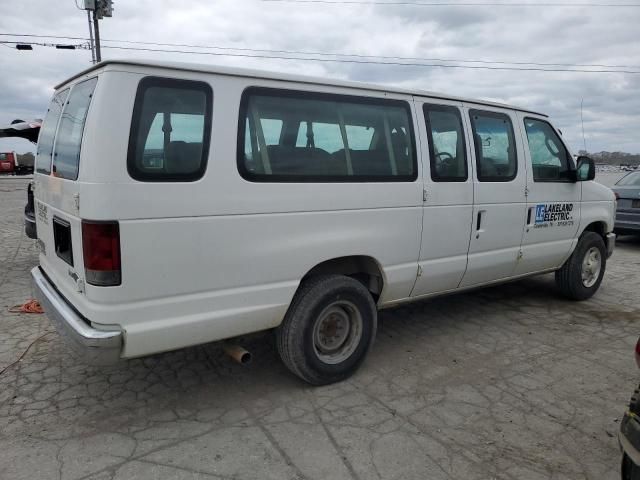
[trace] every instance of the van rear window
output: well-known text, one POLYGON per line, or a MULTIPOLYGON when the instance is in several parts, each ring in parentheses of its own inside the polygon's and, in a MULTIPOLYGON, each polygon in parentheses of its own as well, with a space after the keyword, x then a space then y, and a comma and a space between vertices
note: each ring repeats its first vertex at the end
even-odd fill
POLYGON ((53 152, 53 146, 56 131, 62 110, 70 89, 66 89, 54 95, 50 104, 40 131, 38 140, 36 162, 36 171, 47 175, 51 173, 51 163, 53 152))
POLYGON ((410 110, 407 102, 397 100, 261 88, 248 88, 243 94, 239 122, 238 155, 238 169, 245 179, 264 182, 379 182, 414 181, 417 177, 415 143, 410 110))
POLYGON ((154 77, 146 77, 140 81, 135 101, 128 153, 128 172, 133 179, 144 181, 193 181, 201 178, 205 171, 209 150, 213 93, 209 85, 202 82, 154 77))
POLYGON ((53 170, 53 176, 73 180, 77 180, 79 167, 82 138, 87 114, 97 81, 96 77, 77 84, 73 87, 64 108, 60 121, 54 147, 53 170))

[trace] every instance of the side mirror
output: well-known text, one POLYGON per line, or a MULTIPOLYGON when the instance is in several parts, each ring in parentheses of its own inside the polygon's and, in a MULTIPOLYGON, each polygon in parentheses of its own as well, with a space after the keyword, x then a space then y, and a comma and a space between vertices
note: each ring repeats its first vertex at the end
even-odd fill
POLYGON ((580 182, 583 181, 589 181, 594 180, 595 176, 595 165, 592 159, 586 156, 580 156, 577 158, 576 177, 576 181, 580 182))

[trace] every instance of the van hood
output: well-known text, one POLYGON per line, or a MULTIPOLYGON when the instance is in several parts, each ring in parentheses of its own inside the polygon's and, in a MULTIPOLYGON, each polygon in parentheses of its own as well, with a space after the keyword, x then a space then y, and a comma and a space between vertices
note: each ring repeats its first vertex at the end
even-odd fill
POLYGON ((582 201, 615 201, 615 197, 614 193, 612 189, 599 183, 596 181, 589 181, 587 182, 582 182, 582 201))

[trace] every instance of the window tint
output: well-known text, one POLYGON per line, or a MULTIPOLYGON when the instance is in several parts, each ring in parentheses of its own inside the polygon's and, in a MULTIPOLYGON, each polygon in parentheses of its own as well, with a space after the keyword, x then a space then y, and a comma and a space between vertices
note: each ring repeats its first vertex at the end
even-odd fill
POLYGON ((135 103, 129 144, 128 161, 128 172, 134 179, 148 181, 195 181, 203 175, 207 162, 211 126, 212 92, 208 84, 200 82, 152 77, 147 77, 140 82, 135 103))
POLYGON ((97 82, 97 77, 74 85, 62 113, 55 141, 53 165, 53 176, 73 180, 77 179, 80 159, 81 145, 85 122, 91 99, 97 82))
POLYGON ((65 89, 54 96, 50 104, 40 131, 38 139, 36 162, 36 170, 38 173, 51 174, 51 164, 54 139, 61 112, 70 89, 65 89))
POLYGON ((527 118, 524 120, 528 143, 532 165, 532 169, 534 181, 570 181, 573 167, 573 163, 568 152, 563 143, 551 125, 547 122, 535 119, 527 118))
POLYGON ((506 114, 472 110, 470 114, 474 139, 478 177, 479 181, 489 181, 493 182, 510 181, 516 177, 517 171, 517 165, 516 144, 511 121, 506 114))
POLYGON ((252 88, 245 91, 242 99, 238 148, 239 170, 245 178, 260 181, 411 181, 417 177, 414 143, 409 108, 406 102, 334 95, 252 88), (271 134, 265 125, 275 125, 277 121, 278 135, 271 134))
POLYGON ((455 107, 432 105, 423 106, 429 142, 431 177, 435 181, 466 181, 468 177, 466 153, 462 120, 459 110, 455 107))

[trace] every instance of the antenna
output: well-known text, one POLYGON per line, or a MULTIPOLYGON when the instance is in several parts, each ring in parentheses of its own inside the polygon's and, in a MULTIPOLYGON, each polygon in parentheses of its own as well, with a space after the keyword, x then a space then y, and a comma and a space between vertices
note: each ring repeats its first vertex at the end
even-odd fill
POLYGON ((584 129, 583 109, 583 105, 584 99, 583 97, 581 100, 581 109, 580 111, 581 115, 581 119, 582 131, 583 141, 584 151, 587 152, 586 141, 584 129))

